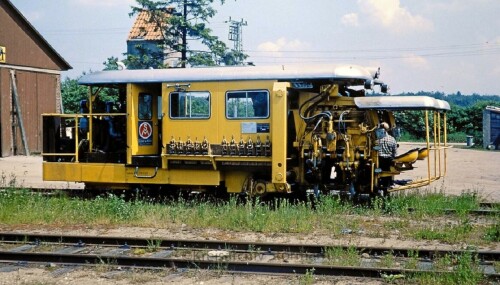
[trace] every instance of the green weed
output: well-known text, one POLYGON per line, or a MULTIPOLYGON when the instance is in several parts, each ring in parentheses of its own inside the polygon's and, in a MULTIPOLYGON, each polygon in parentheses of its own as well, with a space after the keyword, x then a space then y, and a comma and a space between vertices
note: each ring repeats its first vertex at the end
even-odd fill
POLYGON ((414 234, 414 238, 418 239, 429 240, 438 240, 449 243, 454 243, 459 241, 466 240, 470 233, 472 232, 473 228, 469 219, 463 219, 460 224, 456 225, 448 225, 437 227, 433 226, 424 228, 416 231, 414 234))
POLYGON ((448 209, 454 210, 457 216, 462 217, 466 215, 472 210, 477 209, 480 201, 475 193, 464 193, 459 196, 447 196, 442 193, 426 192, 422 193, 402 193, 391 197, 386 200, 384 205, 387 213, 405 216, 410 216, 413 218, 418 218, 426 216, 440 216, 446 214, 448 209), (409 209, 413 210, 409 213, 409 209))
POLYGON ((340 247, 329 247, 325 249, 325 257, 327 261, 326 263, 331 265, 350 266, 359 266, 360 262, 360 256, 358 252, 355 247, 350 247, 346 248, 340 247))
POLYGON ((445 256, 435 261, 434 266, 436 269, 440 269, 444 271, 444 273, 424 273, 410 274, 408 281, 420 284, 443 284, 447 285, 456 284, 481 284, 484 280, 484 276, 480 270, 477 257, 470 253, 465 253, 457 256, 445 256))
POLYGON ((394 267, 396 263, 395 258, 392 251, 382 256, 380 260, 380 266, 383 267, 388 268, 392 268, 394 267))
POLYGON ((314 268, 310 270, 308 268, 303 276, 302 275, 299 281, 299 284, 304 285, 310 285, 314 284, 315 280, 314 273, 315 269, 314 268))
POLYGON ((409 250, 411 251, 408 251, 408 259, 404 267, 407 269, 417 269, 418 264, 419 260, 418 251, 413 250, 409 250))
POLYGON ((158 251, 161 246, 162 240, 158 239, 150 239, 152 240, 147 240, 147 251, 150 252, 154 252, 158 251))
POLYGON ((489 226, 486 230, 486 234, 485 232, 484 238, 486 241, 495 242, 500 242, 500 225, 498 224, 497 224, 489 226))

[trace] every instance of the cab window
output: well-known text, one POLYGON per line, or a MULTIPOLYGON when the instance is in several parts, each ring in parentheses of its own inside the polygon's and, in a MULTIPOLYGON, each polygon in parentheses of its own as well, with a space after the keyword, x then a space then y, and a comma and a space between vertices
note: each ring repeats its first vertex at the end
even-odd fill
POLYGON ((170 118, 175 119, 208 119, 210 116, 210 93, 205 91, 199 92, 174 92, 170 93, 170 118))
POLYGON ((152 118, 152 112, 153 108, 152 107, 153 104, 152 95, 147 93, 140 93, 139 96, 139 120, 151 120, 152 118))
POLYGON ((269 92, 266 90, 253 90, 251 91, 231 91, 226 93, 226 117, 229 119, 264 118, 269 118, 269 92))

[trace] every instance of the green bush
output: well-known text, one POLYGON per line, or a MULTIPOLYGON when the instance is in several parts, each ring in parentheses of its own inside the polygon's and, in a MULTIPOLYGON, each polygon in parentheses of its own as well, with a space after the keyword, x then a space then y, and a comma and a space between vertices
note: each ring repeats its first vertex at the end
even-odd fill
POLYGON ((467 139, 467 134, 463 132, 458 132, 454 133, 448 134, 447 138, 448 142, 455 143, 465 143, 467 139))
POLYGON ((401 138, 400 136, 399 141, 404 142, 421 142, 425 141, 425 138, 417 138, 416 136, 404 131, 401 134, 401 138))

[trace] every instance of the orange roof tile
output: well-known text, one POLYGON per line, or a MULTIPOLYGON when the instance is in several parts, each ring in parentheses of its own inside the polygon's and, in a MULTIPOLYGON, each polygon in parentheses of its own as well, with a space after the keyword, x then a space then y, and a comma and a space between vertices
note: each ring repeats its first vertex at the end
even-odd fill
MULTIPOLYGON (((163 40, 162 29, 165 25, 165 23, 163 20, 160 27, 155 23, 150 21, 150 14, 148 10, 143 10, 138 14, 133 26, 129 33, 128 40, 134 40, 138 39, 149 40, 163 40)), ((169 13, 165 12, 164 13, 160 13, 160 15, 164 15, 165 18, 169 16, 169 13)))

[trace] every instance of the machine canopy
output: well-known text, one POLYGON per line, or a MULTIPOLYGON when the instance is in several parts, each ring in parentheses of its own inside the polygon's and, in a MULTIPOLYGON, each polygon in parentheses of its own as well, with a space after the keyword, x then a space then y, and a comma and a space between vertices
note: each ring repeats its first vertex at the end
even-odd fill
POLYGON ((427 96, 368 96, 366 97, 357 97, 353 99, 357 107, 361 109, 396 110, 442 110, 447 111, 451 109, 449 103, 443 100, 437 99, 427 96))

